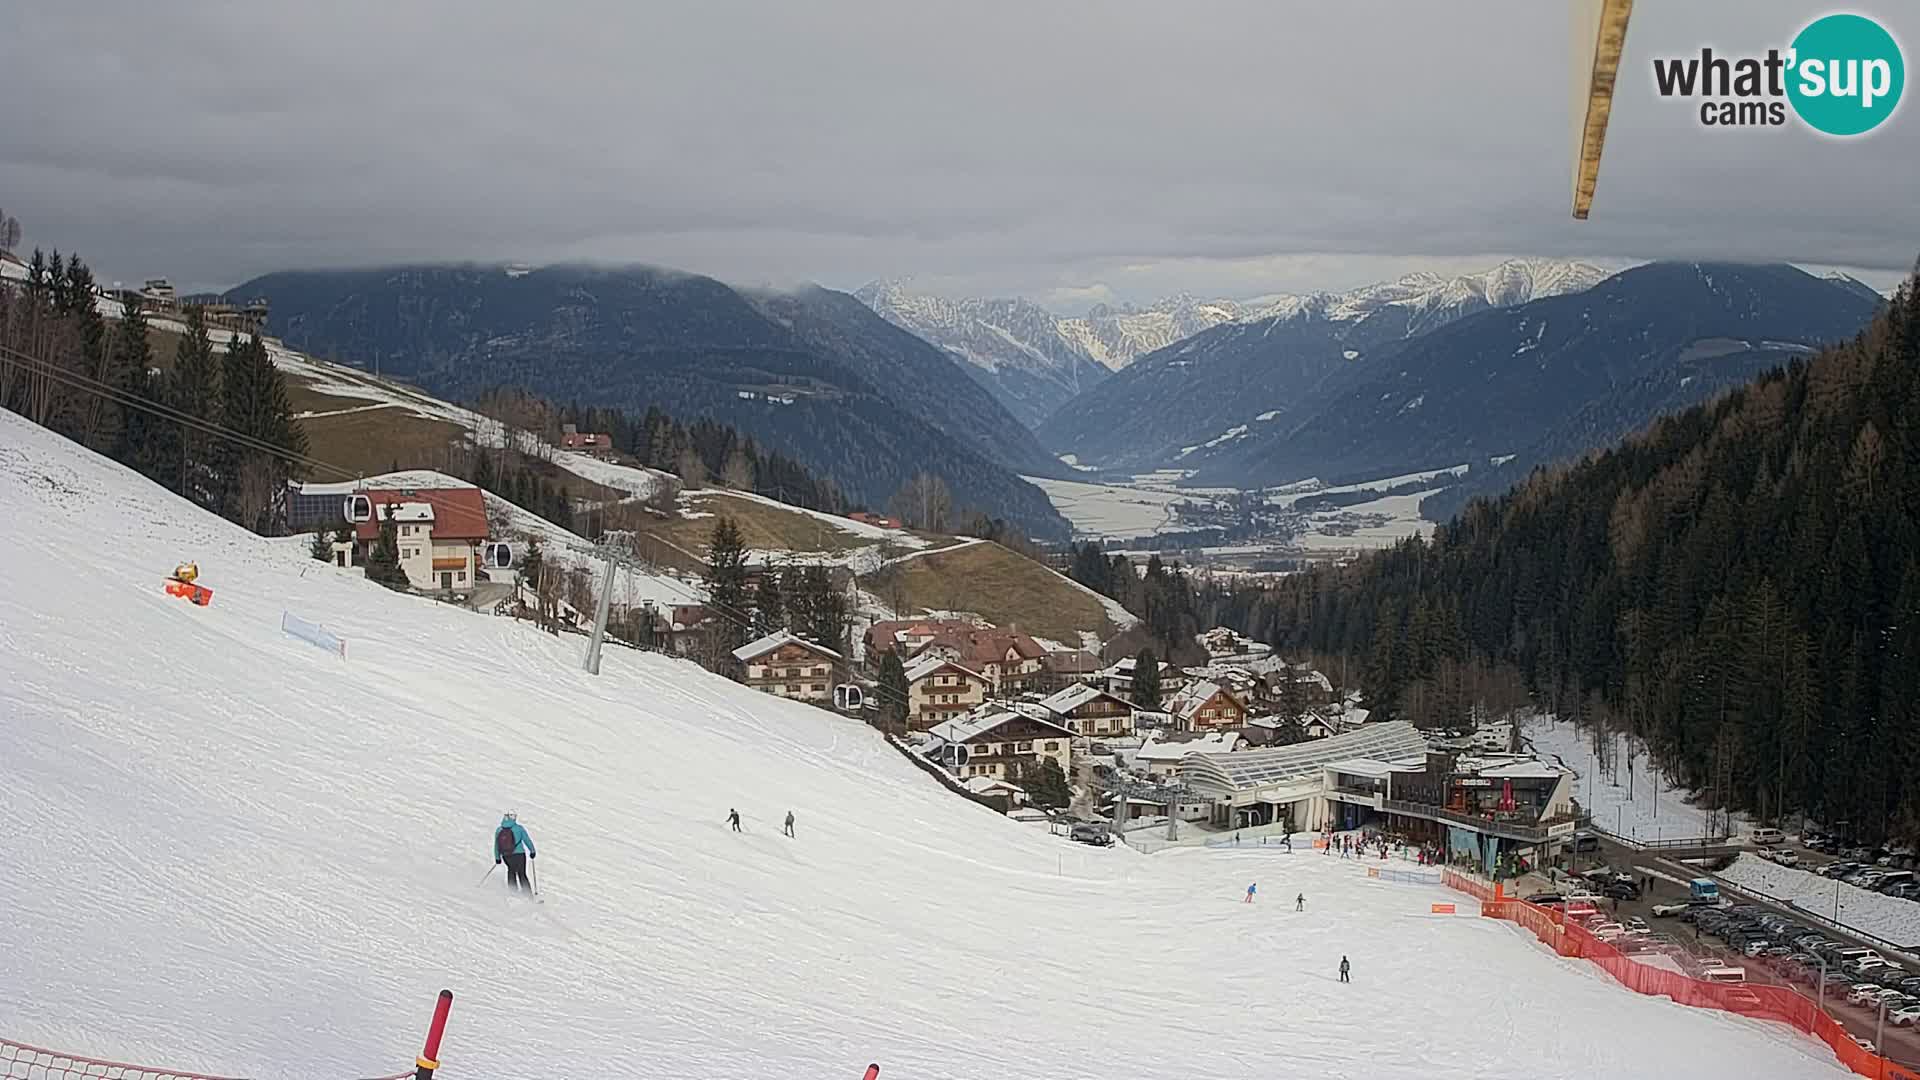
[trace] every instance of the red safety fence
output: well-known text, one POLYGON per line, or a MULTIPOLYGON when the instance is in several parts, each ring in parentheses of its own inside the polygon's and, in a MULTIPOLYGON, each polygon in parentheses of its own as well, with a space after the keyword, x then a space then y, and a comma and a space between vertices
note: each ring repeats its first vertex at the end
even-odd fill
POLYGON ((1664 996, 1680 1004, 1735 1013, 1752 1018, 1788 1024, 1827 1043, 1841 1063, 1859 1075, 1884 1080, 1920 1080, 1920 1073, 1858 1046, 1844 1026, 1807 997, 1787 987, 1755 984, 1711 982, 1636 961, 1631 955, 1598 938, 1577 921, 1567 921, 1563 912, 1504 897, 1502 888, 1450 869, 1442 876, 1448 886, 1479 898, 1483 916, 1512 922, 1528 930, 1563 957, 1587 959, 1632 991, 1652 996, 1664 996))

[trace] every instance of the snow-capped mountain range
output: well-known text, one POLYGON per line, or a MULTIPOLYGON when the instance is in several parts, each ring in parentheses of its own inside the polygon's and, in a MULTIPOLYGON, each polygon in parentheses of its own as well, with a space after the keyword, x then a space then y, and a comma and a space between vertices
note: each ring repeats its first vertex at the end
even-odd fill
POLYGON ((1486 271, 1452 277, 1426 272, 1411 273, 1391 282, 1381 282, 1342 292, 1275 295, 1245 303, 1236 321, 1252 323, 1268 320, 1315 317, 1337 322, 1355 322, 1388 312, 1404 313, 1408 321, 1406 337, 1479 310, 1508 307, 1546 297, 1584 291, 1610 276, 1610 272, 1587 262, 1538 259, 1510 259, 1486 271))
POLYGON ((1416 335, 1473 312, 1586 289, 1607 277, 1608 272, 1587 262, 1515 258, 1481 273, 1451 277, 1421 272, 1343 292, 1272 295, 1251 300, 1203 299, 1182 293, 1144 307, 1099 305, 1083 316, 1060 316, 1026 299, 953 299, 915 291, 904 281, 873 282, 854 294, 884 318, 967 361, 969 371, 1027 425, 1036 426, 1070 400, 1144 356, 1221 325, 1310 319, 1349 324, 1375 319, 1379 337, 1394 339, 1416 335))

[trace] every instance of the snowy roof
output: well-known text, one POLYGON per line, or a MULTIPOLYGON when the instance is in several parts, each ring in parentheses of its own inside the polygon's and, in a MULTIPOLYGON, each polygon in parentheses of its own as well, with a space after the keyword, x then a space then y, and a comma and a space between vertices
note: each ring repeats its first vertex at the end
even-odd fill
POLYGON ((1490 778, 1523 779, 1557 779, 1567 771, 1540 760, 1514 762, 1480 770, 1479 776, 1490 778))
POLYGON ((1168 703, 1168 711, 1183 720, 1191 719, 1210 700, 1217 694, 1227 693, 1229 697, 1233 696, 1221 686, 1209 680, 1201 680, 1184 686, 1168 703))
POLYGON ((1180 769, 1185 779, 1216 789, 1235 790, 1317 776, 1327 764, 1358 758, 1386 760, 1424 756, 1428 745, 1418 730, 1403 720, 1370 725, 1354 731, 1294 745, 1221 754, 1195 755, 1184 760, 1180 769))
POLYGON ((929 729, 930 734, 949 743, 966 743, 1009 722, 1017 720, 1027 720, 1052 729, 1062 736, 1072 738, 1072 733, 1064 728, 1041 719, 1010 711, 1001 711, 980 715, 971 715, 946 721, 929 729))
POLYGON ((435 516, 432 505, 422 502, 407 502, 392 504, 384 508, 385 512, 383 516, 392 521, 405 523, 432 522, 435 516))
POLYGON ((1194 753, 1229 753, 1240 740, 1239 735, 1229 732, 1218 732, 1200 738, 1183 742, 1156 741, 1145 744, 1136 753, 1136 759, 1150 761, 1179 761, 1194 753))
POLYGON ((1074 684, 1042 700, 1040 704, 1051 712, 1062 714, 1101 697, 1114 697, 1105 691, 1087 684, 1074 684))
POLYGON ((924 656, 905 667, 905 676, 909 683, 916 682, 935 672, 944 668, 952 668, 982 682, 987 682, 984 676, 956 662, 947 660, 939 656, 924 656))
POLYGON ((839 660, 840 654, 825 647, 798 637, 783 630, 765 636, 733 651, 732 656, 743 662, 789 644, 795 644, 817 653, 839 660))
POLYGON ((999 792, 1024 792, 1019 786, 988 776, 974 776, 964 781, 962 786, 975 794, 989 794, 999 792))

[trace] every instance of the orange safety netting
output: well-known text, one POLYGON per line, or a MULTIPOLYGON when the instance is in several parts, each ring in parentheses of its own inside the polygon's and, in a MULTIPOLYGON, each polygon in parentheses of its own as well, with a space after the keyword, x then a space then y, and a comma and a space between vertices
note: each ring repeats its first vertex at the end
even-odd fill
POLYGON ((1614 946, 1599 939, 1577 921, 1566 921, 1563 912, 1505 897, 1501 889, 1471 876, 1450 870, 1442 875, 1447 886, 1479 898, 1484 916, 1509 921, 1522 926, 1562 956, 1585 959, 1599 967, 1623 985, 1641 994, 1669 997, 1678 1004, 1715 1009, 1791 1025, 1826 1043, 1842 1063, 1859 1075, 1885 1080, 1920 1080, 1920 1073, 1858 1046, 1841 1023, 1819 1008, 1815 1001, 1788 987, 1710 982, 1637 962, 1614 946))
MULTIPOLYGON (((0 1039, 0 1076, 10 1080, 238 1080, 181 1070, 129 1064, 85 1057, 0 1039)), ((410 1070, 373 1080, 408 1080, 416 1074, 410 1070)))

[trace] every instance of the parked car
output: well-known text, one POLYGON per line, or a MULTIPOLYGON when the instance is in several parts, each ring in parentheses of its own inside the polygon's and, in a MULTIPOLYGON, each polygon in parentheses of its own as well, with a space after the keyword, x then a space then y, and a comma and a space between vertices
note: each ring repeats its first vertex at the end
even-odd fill
POLYGON ((1866 1004, 1868 997, 1882 993, 1884 988, 1868 983, 1859 983, 1851 986, 1846 996, 1846 1000, 1851 1004, 1858 1005, 1866 1004))
POLYGON ((1888 1022, 1896 1026, 1912 1026, 1916 1020, 1920 1020, 1920 1003, 1904 1007, 1887 1015, 1888 1022))
POLYGON ((1112 835, 1105 826, 1087 823, 1073 825, 1068 833, 1071 841, 1098 846, 1110 846, 1114 841, 1112 835))
POLYGON ((1640 897, 1640 891, 1638 887, 1628 882, 1622 881, 1616 881, 1605 886, 1603 892, 1606 897, 1616 900, 1637 901, 1640 897))
POLYGON ((1525 897, 1525 902, 1537 905, 1559 904, 1564 902, 1565 898, 1563 894, 1552 892, 1542 892, 1525 897))
POLYGON ((1685 921, 1695 921, 1687 917, 1692 912, 1692 906, 1685 903, 1654 904, 1650 910, 1652 915, 1659 918, 1674 917, 1678 916, 1685 921))
POLYGON ((1873 1042, 1864 1038, 1857 1036, 1850 1036, 1852 1042, 1868 1054, 1877 1054, 1877 1048, 1873 1042))
POLYGON ((1753 843, 1764 846, 1779 844, 1786 838, 1782 830, 1772 827, 1761 827, 1752 830, 1751 837, 1753 843))

